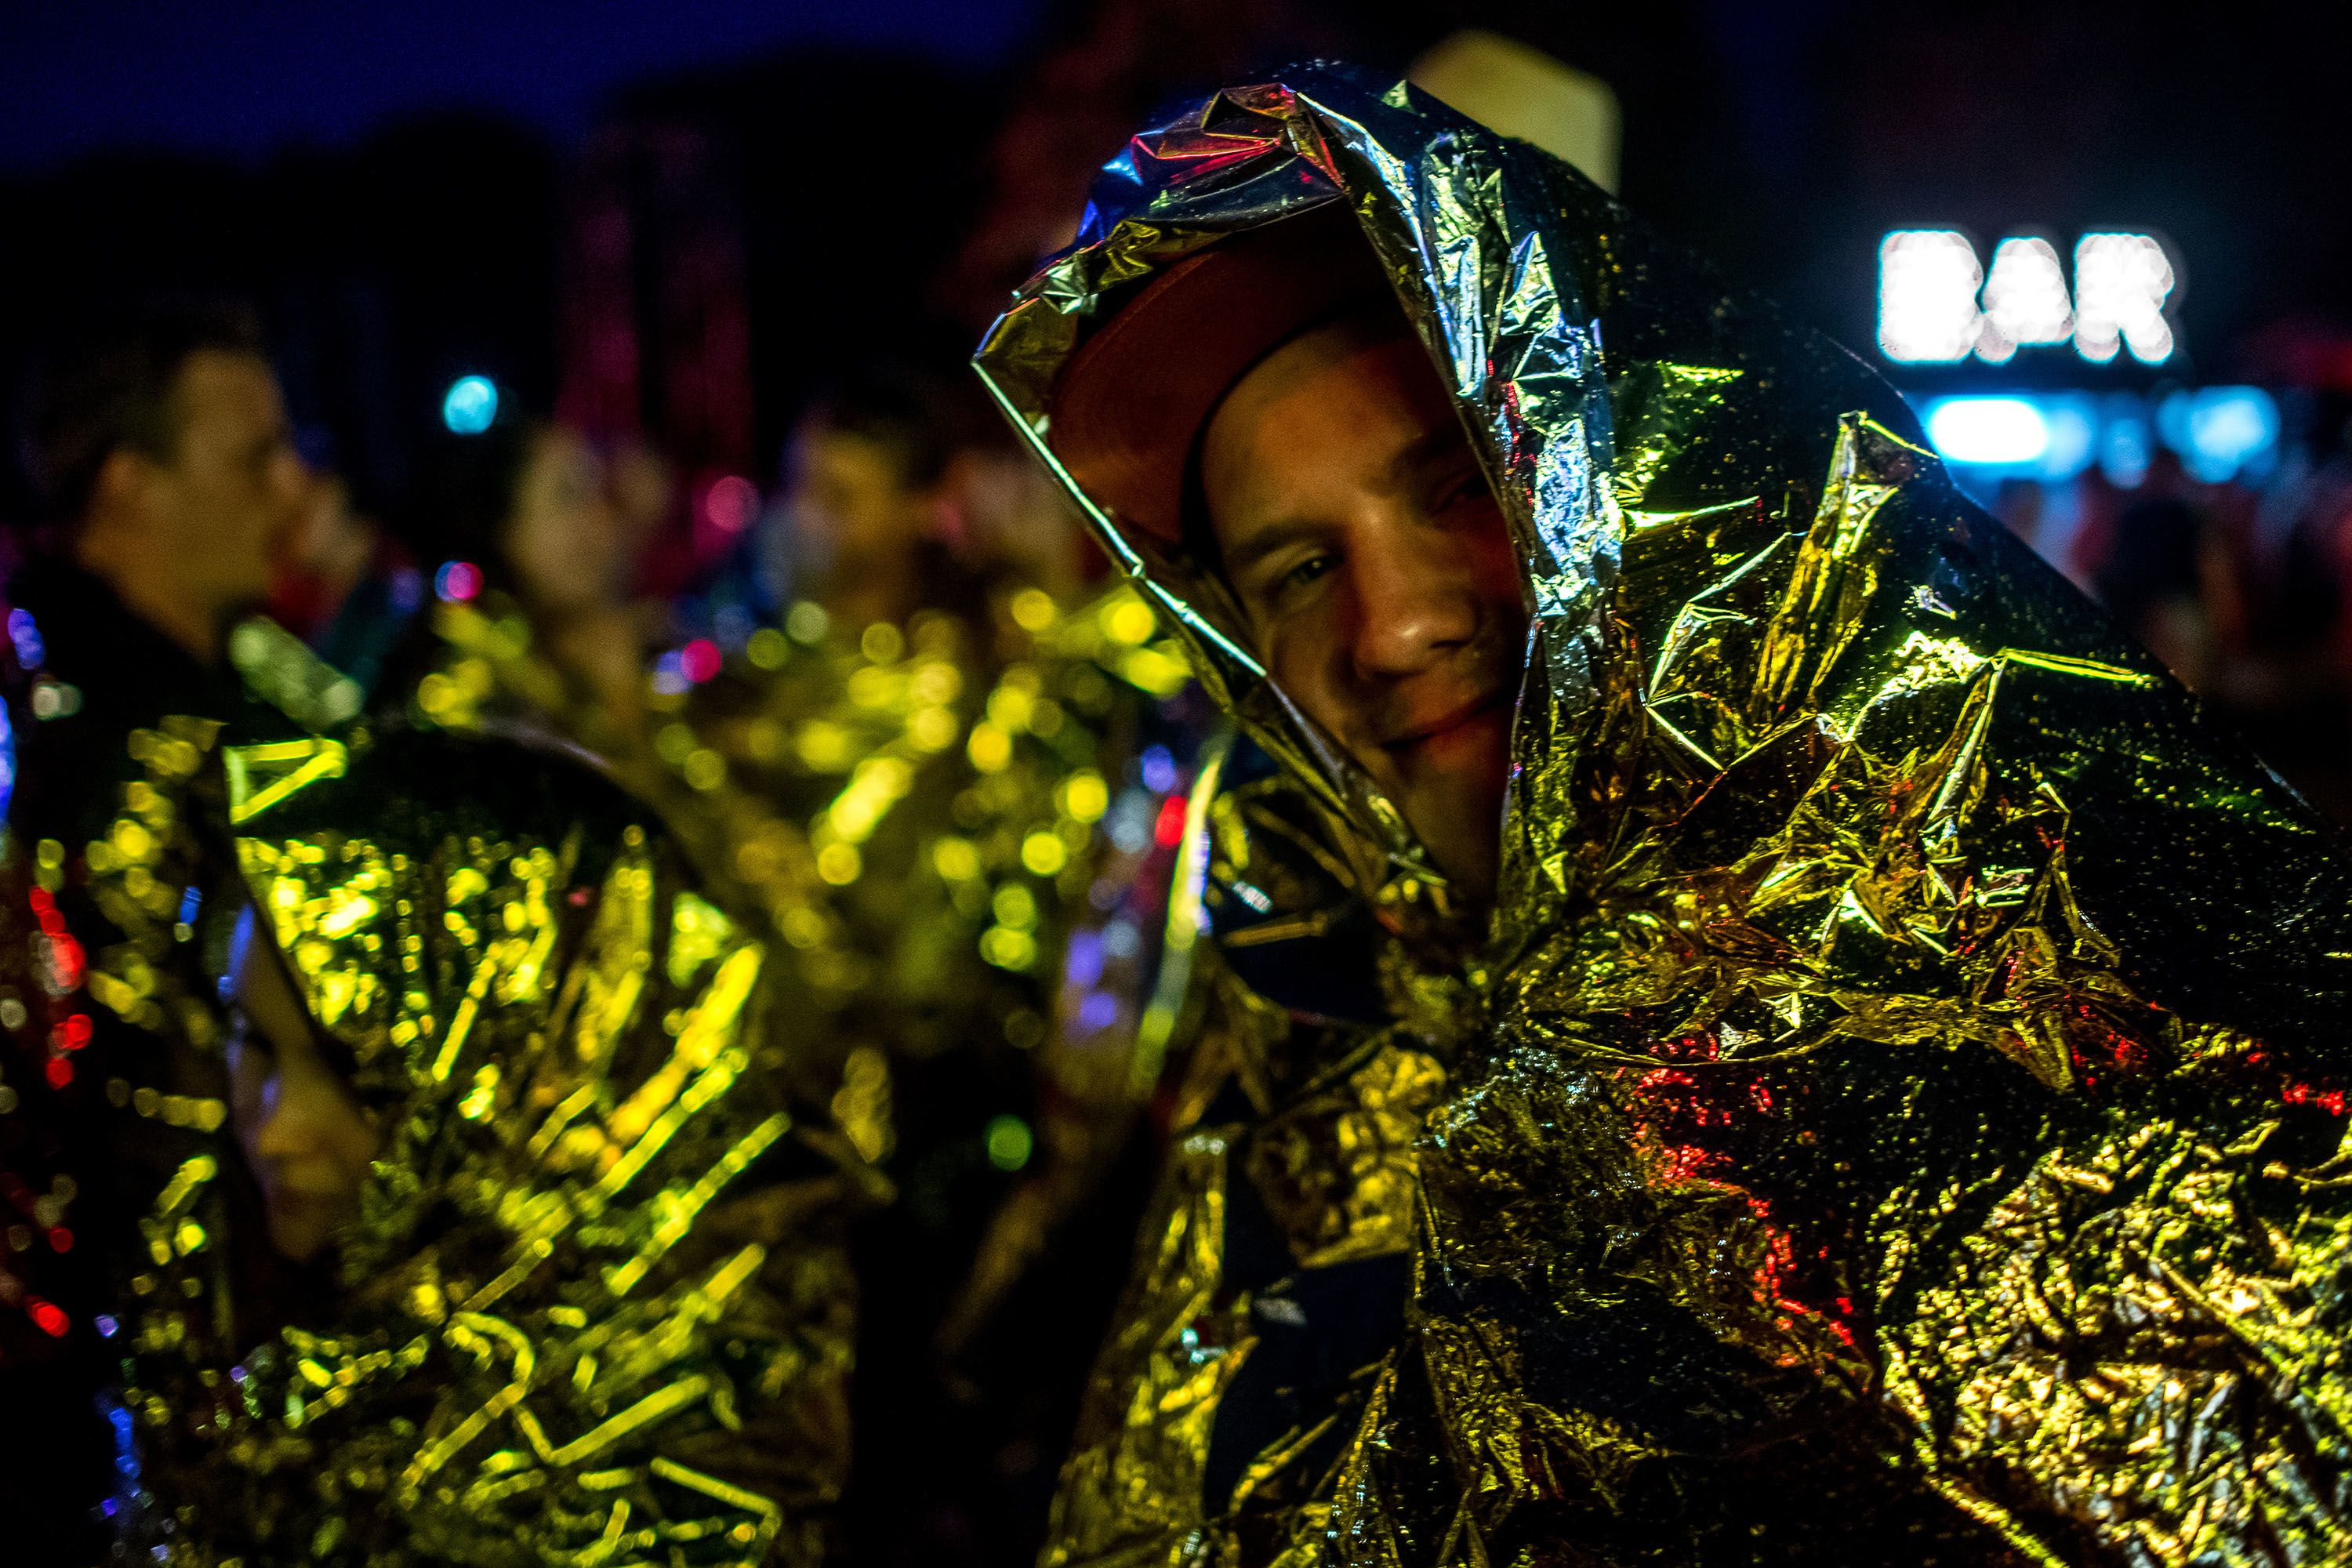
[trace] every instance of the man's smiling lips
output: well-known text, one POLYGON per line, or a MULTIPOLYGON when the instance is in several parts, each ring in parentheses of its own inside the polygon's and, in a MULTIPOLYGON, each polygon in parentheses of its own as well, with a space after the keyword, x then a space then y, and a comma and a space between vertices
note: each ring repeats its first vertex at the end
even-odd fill
POLYGON ((1447 737, 1507 705, 1510 694, 1509 684, 1498 682, 1495 687, 1430 719, 1410 721, 1401 732, 1380 742, 1381 749, 1401 759, 1447 737))

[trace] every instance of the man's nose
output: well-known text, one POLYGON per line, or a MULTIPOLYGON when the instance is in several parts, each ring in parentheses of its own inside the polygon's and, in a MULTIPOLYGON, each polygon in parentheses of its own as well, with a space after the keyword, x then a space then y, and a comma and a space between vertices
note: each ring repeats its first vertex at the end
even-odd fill
POLYGON ((253 1142, 257 1156, 270 1163, 298 1163, 317 1155, 322 1144, 319 1131, 298 1096, 289 1098, 281 1089, 270 1099, 253 1142))
POLYGON ((1478 612, 1458 542, 1409 520, 1382 520, 1363 526, 1347 558, 1356 624, 1350 647, 1359 675, 1369 679, 1397 679, 1428 668, 1476 636, 1478 612))
POLYGON ((290 505, 297 509, 307 510, 311 503, 314 488, 320 481, 320 474, 295 450, 289 447, 278 455, 272 465, 272 487, 281 505, 290 505))

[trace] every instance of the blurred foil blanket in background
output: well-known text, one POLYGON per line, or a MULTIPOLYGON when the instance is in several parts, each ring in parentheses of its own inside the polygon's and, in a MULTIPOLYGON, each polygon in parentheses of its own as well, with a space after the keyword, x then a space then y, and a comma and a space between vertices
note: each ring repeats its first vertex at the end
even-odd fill
MULTIPOLYGON (((385 1139, 326 1279, 295 1279, 269 1251, 228 1116, 220 1033, 189 1026, 205 998, 158 962, 143 988, 89 989, 155 1044, 110 1058, 114 1138, 166 1162, 125 1235, 94 1226, 82 1246, 103 1259, 101 1332, 120 1363, 121 1495, 110 1508, 121 1552, 187 1568, 279 1562, 399 1564, 655 1561, 711 1567, 821 1562, 845 1464, 854 1295, 839 1227, 862 1183, 754 1068, 766 952, 708 900, 651 814, 575 760, 476 737, 425 733, 222 743, 216 727, 183 726, 143 743, 149 778, 131 786, 115 855, 88 857, 89 891, 126 935, 102 968, 188 942, 176 887, 151 895, 221 829, 323 1043, 385 1139)), ((243 901, 222 887, 208 902, 231 919, 243 901)))
MULTIPOLYGON (((1844 352, 1723 287, 1562 163, 1481 131, 1416 92, 1330 67, 1224 89, 1140 134, 1104 172, 1078 243, 1024 288, 978 355, 983 375, 1047 461, 1054 377, 1139 281, 1221 237, 1326 207, 1359 224, 1452 394, 1519 542, 1536 642, 1518 710, 1500 909, 1483 932, 1465 924, 1402 819, 1265 680, 1221 584, 1091 503, 1097 530, 1324 834, 1328 863, 1381 918, 1393 1023, 1338 1042, 1203 965, 1218 994, 1194 1053, 1248 1092, 1194 1112, 1064 1483, 1049 1563, 2315 1563, 2345 1560, 2351 1302, 2341 1276, 2352 868, 2313 814, 2091 606, 1956 492, 1895 393, 1844 352), (1297 1224, 1302 1194, 1357 1226, 1358 1253, 1410 1265, 1396 1329, 1328 1410, 1242 1441, 1224 1403, 1286 1325, 1313 1331, 1318 1307, 1292 1288, 1332 1259, 1333 1227, 1297 1224), (1409 1119, 1410 1221, 1389 1222, 1397 1117, 1409 1119), (1287 1262, 1244 1269, 1238 1250, 1272 1214, 1287 1262), (1328 1070, 1253 1068, 1296 1047, 1328 1070)), ((1275 843, 1233 813, 1223 853, 1275 843)))

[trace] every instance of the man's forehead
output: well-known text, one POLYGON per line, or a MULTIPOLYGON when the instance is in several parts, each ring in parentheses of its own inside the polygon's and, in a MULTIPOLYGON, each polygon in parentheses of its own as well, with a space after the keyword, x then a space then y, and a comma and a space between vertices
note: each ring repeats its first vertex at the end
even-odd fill
POLYGON ((1460 423, 1416 340, 1402 333, 1366 338, 1322 332, 1304 335, 1270 356, 1242 380, 1212 416, 1202 447, 1203 478, 1222 468, 1227 479, 1248 477, 1263 482, 1305 473, 1307 457, 1337 458, 1369 479, 1388 483, 1406 479, 1423 461, 1460 442, 1460 423))

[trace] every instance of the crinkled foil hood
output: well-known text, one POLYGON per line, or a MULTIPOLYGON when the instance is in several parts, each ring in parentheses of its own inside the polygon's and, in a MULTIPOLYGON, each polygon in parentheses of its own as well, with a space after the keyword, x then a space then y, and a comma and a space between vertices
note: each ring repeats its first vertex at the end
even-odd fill
MULTIPOLYGON (((1078 242, 1022 289, 977 356, 984 378, 1048 462, 1054 378, 1130 284, 1218 237, 1330 202, 1352 211, 1453 395, 1518 542, 1535 639, 1517 718, 1500 907, 1458 1079, 1425 1129, 1412 1327, 1331 1490, 1328 1539, 1370 1561, 1553 1536, 1610 1561, 1905 1560, 2090 1561, 2241 1563, 2340 1561, 2352 1393, 2341 1353, 2352 1307, 2339 1282, 2352 877, 2332 831, 2101 614, 1956 490, 1894 392, 1852 355, 1722 286, 1559 162, 1475 127, 1411 89, 1321 66, 1223 90, 1141 134, 1105 170, 1078 242), (1897 1478, 1931 1503, 1885 1502, 1897 1478)), ((1264 678, 1220 590, 1089 502, 1101 540, 1176 626, 1209 689, 1370 846, 1383 892, 1431 880, 1409 834, 1264 678)))

